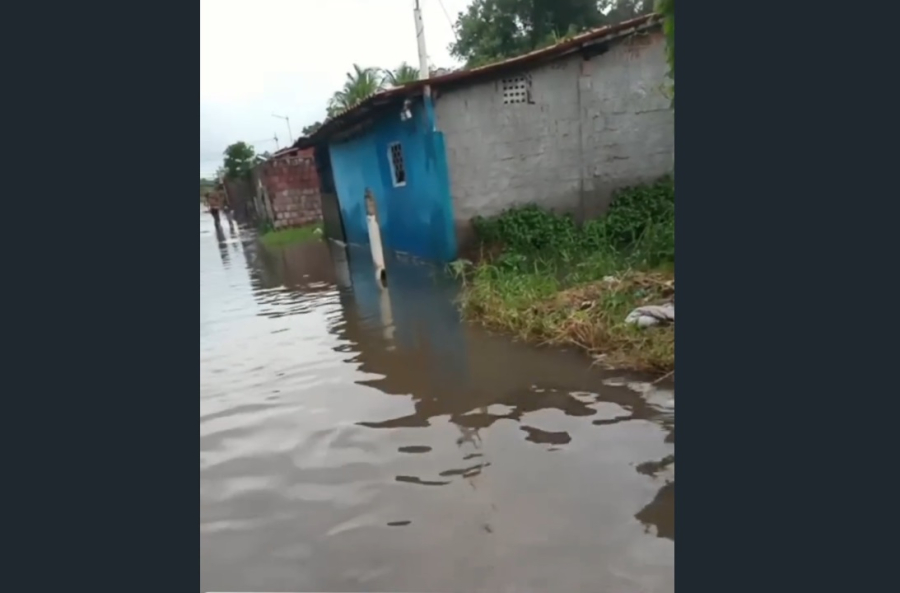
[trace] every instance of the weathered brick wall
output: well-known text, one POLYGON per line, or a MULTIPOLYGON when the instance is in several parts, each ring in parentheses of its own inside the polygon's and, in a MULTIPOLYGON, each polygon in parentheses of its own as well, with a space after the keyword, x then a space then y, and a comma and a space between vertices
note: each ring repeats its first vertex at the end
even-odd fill
POLYGON ((271 222, 276 229, 305 225, 322 221, 322 212, 318 178, 311 149, 283 154, 259 166, 257 174, 270 203, 269 209, 274 217, 271 222))

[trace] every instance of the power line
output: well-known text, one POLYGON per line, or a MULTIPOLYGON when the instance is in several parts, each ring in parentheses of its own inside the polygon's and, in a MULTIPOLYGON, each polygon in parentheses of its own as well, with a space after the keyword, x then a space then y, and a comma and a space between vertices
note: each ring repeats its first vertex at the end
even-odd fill
POLYGON ((276 145, 276 151, 279 150, 279 146, 277 134, 276 132, 273 136, 265 139, 252 142, 250 144, 254 146, 254 147, 259 144, 272 142, 274 141, 276 145))
POLYGON ((446 18, 452 32, 457 42, 459 41, 456 30, 450 17, 444 5, 442 0, 437 0, 446 18))
POLYGON ((273 112, 272 116, 276 118, 285 120, 287 123, 288 130, 290 143, 293 144, 292 132, 291 130, 289 117, 281 115, 275 114, 273 112))

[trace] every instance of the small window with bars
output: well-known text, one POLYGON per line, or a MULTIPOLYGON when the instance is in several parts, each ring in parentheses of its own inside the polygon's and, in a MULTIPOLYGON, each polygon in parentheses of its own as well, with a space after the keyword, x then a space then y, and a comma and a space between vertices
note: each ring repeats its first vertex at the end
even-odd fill
POLYGON ((502 80, 503 104, 521 104, 530 103, 531 96, 530 87, 530 77, 525 75, 502 80))
POLYGON ((392 178, 394 187, 398 187, 405 186, 407 179, 401 143, 397 142, 389 145, 388 150, 388 155, 392 173, 392 178))

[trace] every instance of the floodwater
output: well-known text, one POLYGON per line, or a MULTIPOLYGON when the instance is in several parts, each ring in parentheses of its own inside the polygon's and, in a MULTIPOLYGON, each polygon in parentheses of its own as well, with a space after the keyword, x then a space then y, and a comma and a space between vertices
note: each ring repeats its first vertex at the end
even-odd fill
POLYGON ((216 233, 208 215, 200 215, 200 572, 201 591, 564 592, 669 592, 674 590, 674 408, 672 391, 592 369, 578 354, 532 348, 460 323, 452 302, 454 287, 425 267, 389 262, 389 289, 380 290, 366 254, 314 242, 271 251, 258 246, 248 231, 216 233))

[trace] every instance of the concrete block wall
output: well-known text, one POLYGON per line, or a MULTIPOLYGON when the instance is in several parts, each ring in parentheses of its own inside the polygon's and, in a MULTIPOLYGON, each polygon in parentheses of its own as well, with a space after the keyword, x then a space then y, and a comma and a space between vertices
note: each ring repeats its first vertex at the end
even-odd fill
POLYGON ((528 72, 508 73, 510 77, 531 76, 533 104, 503 104, 502 77, 438 94, 435 105, 438 129, 444 133, 450 179, 451 197, 456 218, 468 219, 478 215, 489 216, 500 212, 511 205, 530 202, 573 209, 579 205, 581 182, 577 61, 566 60, 528 72))
POLYGON ((319 181, 311 150, 287 154, 266 162, 259 167, 258 176, 270 203, 271 222, 274 228, 278 229, 305 225, 321 221, 322 217, 321 199, 319 192, 319 181))
POLYGON ((493 216, 512 206, 534 203, 560 211, 572 212, 580 218, 593 218, 605 212, 614 189, 653 179, 672 171, 674 155, 674 115, 664 91, 666 83, 665 41, 661 32, 656 30, 615 41, 607 52, 587 60, 576 54, 520 72, 506 72, 495 79, 444 91, 437 96, 435 108, 438 128, 444 133, 457 235, 461 245, 470 240, 469 220, 476 216, 493 216), (530 79, 530 102, 507 104, 503 103, 503 78, 530 79))
POLYGON ((582 117, 582 132, 586 149, 584 165, 584 215, 589 219, 605 213, 615 189, 654 180, 674 170, 674 112, 665 90, 670 81, 667 77, 668 67, 665 60, 665 38, 659 30, 649 34, 632 36, 614 45, 609 52, 590 61, 590 68, 580 81, 583 102, 582 117))

